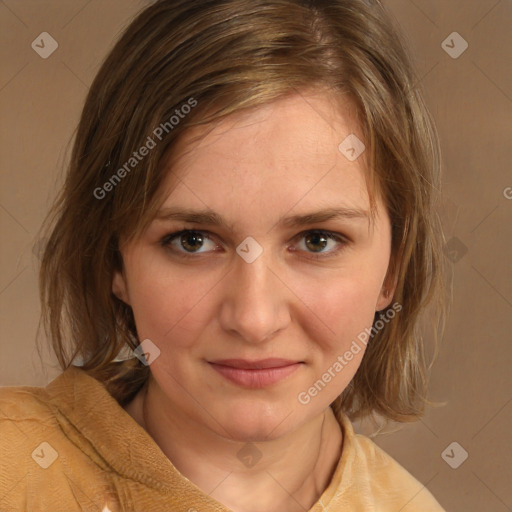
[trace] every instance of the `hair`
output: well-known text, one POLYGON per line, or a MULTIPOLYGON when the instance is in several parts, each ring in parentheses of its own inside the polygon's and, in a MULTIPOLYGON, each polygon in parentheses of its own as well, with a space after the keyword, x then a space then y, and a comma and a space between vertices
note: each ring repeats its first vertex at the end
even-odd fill
MULTIPOLYGON (((427 308, 435 319, 429 325, 439 325, 442 317, 442 232, 436 208, 439 189, 440 155, 436 131, 421 94, 417 78, 396 25, 378 0, 158 0, 142 11, 127 28, 104 61, 88 93, 76 134, 64 185, 45 222, 47 233, 40 273, 41 322, 63 371, 81 357, 83 370, 100 381, 122 406, 129 402, 149 378, 149 368, 138 359, 114 360, 123 348, 135 349, 139 343, 132 309, 112 293, 112 273, 122 268, 120 242, 139 235, 152 219, 162 201, 160 185, 169 171, 164 164, 184 133, 195 125, 211 125, 230 115, 256 108, 289 95, 312 89, 330 91, 338 98, 350 98, 356 108, 366 146, 365 157, 371 202, 374 189, 381 193, 392 224, 390 264, 387 279, 397 284, 392 301, 401 306, 400 312, 372 336, 354 380, 331 405, 337 416, 343 412, 353 418, 375 413, 398 422, 418 419, 426 404, 427 367, 419 315, 427 308), (151 139, 155 144, 140 161, 133 154, 151 139)), ((375 314, 374 323, 388 310, 375 314)))

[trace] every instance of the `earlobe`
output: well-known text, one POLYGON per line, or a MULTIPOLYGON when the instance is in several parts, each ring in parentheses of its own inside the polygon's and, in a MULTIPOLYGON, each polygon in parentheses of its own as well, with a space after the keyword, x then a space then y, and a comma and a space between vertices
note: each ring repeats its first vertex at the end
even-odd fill
POLYGON ((397 265, 397 261, 399 261, 400 255, 396 257, 391 256, 388 266, 387 272, 382 285, 376 304, 376 311, 381 311, 389 307, 393 299, 398 284, 399 274, 399 268, 397 265))
POLYGON ((116 270, 114 273, 112 283, 112 291, 115 296, 119 299, 124 302, 128 305, 130 305, 129 298, 127 290, 126 281, 122 271, 116 270))
POLYGON ((393 297, 391 293, 388 289, 383 287, 379 295, 376 306, 376 311, 381 311, 388 307, 389 306, 391 302, 393 297))
POLYGON ((385 280, 380 292, 377 302, 376 307, 376 311, 381 311, 387 308, 391 303, 393 299, 395 292, 397 284, 396 278, 391 279, 389 275, 385 280))

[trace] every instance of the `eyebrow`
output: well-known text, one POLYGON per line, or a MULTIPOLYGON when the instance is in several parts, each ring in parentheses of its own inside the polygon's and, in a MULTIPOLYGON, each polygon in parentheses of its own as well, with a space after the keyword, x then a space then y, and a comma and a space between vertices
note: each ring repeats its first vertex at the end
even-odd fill
MULTIPOLYGON (((365 220, 369 221, 370 217, 368 211, 362 209, 346 208, 328 208, 313 212, 285 217, 279 220, 274 226, 291 227, 296 228, 331 220, 365 220)), ((175 220, 198 224, 217 226, 232 230, 233 226, 229 223, 220 215, 212 210, 195 210, 184 208, 162 208, 156 216, 156 220, 166 221, 175 220)))

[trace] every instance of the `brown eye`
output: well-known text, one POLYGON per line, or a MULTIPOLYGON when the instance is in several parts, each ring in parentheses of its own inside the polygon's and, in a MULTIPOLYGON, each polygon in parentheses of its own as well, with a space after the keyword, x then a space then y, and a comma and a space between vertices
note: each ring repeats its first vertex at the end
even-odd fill
POLYGON ((340 234, 327 231, 314 230, 301 233, 295 238, 299 239, 298 250, 306 253, 307 257, 312 258, 320 258, 334 256, 338 254, 349 242, 347 238, 340 234))
POLYGON ((199 231, 183 230, 165 236, 161 241, 162 246, 182 255, 191 254, 200 254, 214 251, 217 247, 214 241, 206 234, 199 231))
POLYGON ((312 233, 305 236, 306 246, 314 252, 321 252, 326 246, 328 242, 327 237, 320 233, 312 233))
POLYGON ((200 249, 203 244, 204 239, 202 235, 198 233, 194 232, 191 232, 180 235, 180 240, 182 247, 188 252, 194 252, 199 249, 200 249))

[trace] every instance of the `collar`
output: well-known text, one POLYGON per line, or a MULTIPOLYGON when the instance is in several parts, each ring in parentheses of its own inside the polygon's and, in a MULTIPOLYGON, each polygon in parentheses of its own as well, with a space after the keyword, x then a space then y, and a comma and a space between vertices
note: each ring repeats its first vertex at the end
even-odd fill
MULTIPOLYGON (((68 438, 77 445, 99 466, 106 471, 114 471, 125 478, 136 481, 165 495, 173 494, 187 497, 187 501, 193 504, 196 498, 199 504, 204 508, 207 495, 212 506, 211 510, 228 511, 178 471, 147 432, 125 411, 107 390, 104 384, 87 374, 82 368, 71 366, 46 386, 50 405, 62 429, 68 438)), ((355 434, 350 420, 344 414, 339 420, 343 436, 343 447, 342 454, 329 485, 310 511, 324 510, 332 500, 342 492, 341 482, 347 482, 355 457, 355 434)))

